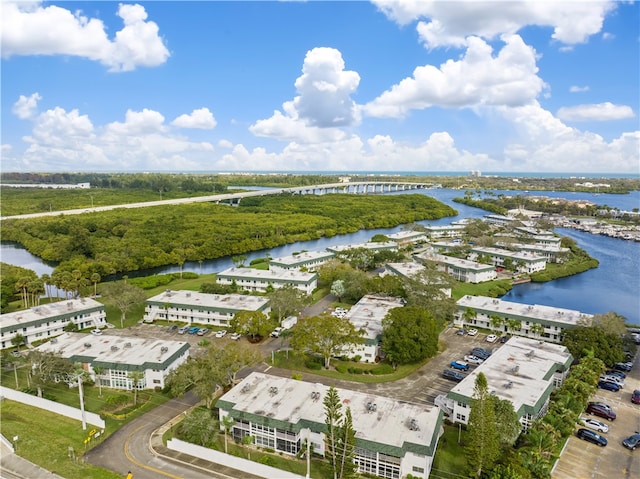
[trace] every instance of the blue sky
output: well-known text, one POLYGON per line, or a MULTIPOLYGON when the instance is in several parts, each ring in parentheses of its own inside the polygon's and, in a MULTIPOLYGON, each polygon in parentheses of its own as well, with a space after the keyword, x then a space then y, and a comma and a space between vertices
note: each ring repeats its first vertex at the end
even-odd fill
POLYGON ((555 172, 578 173, 640 173, 640 7, 638 2, 584 1, 387 1, 129 2, 17 2, 2 0, 0 25, 2 48, 2 171, 296 171, 555 172))

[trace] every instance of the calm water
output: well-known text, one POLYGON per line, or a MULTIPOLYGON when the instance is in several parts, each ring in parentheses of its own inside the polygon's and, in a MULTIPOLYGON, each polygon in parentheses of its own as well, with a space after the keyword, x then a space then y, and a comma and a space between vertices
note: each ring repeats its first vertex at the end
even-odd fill
MULTIPOLYGON (((517 285, 503 299, 521 303, 547 305, 577 310, 588 313, 595 314, 613 311, 625 317, 631 323, 640 324, 640 242, 632 242, 566 229, 557 229, 558 234, 572 238, 592 256, 601 261, 598 268, 580 274, 546 283, 532 283, 517 285)), ((260 251, 247 254, 248 262, 256 258, 264 257, 267 252, 274 258, 289 255, 303 250, 314 251, 323 250, 330 246, 363 243, 378 233, 389 234, 402 230, 402 226, 388 229, 364 230, 351 234, 286 245, 266 251, 260 251)), ((585 199, 626 210, 640 207, 640 190, 627 195, 601 195, 585 193, 553 192, 532 192, 528 194, 571 199, 585 199)), ((455 203, 451 199, 464 195, 464 191, 445 189, 421 191, 457 209, 460 215, 421 223, 434 225, 447 224, 457 219, 482 217, 486 211, 455 203)), ((15 244, 1 243, 0 248, 0 261, 18 265, 34 270, 39 274, 50 273, 54 269, 15 244)), ((216 273, 234 265, 229 257, 200 263, 196 262, 185 263, 184 270, 199 273, 216 273)), ((179 266, 170 266, 149 271, 129 273, 129 276, 166 273, 179 271, 179 266)), ((495 191, 506 195, 527 194, 523 192, 495 191)), ((397 194, 411 194, 415 192, 398 192, 397 194)))

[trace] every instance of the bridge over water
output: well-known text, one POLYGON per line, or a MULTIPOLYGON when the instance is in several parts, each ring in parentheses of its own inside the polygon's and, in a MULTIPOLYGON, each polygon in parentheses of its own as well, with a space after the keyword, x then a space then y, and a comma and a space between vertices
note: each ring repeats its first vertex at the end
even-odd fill
POLYGON ((0 220, 9 219, 22 219, 53 216, 80 214, 126 208, 139 208, 183 204, 210 202, 236 205, 244 198, 288 193, 293 194, 312 194, 316 195, 335 194, 381 194, 393 192, 432 188, 440 186, 426 183, 383 181, 385 182, 372 181, 368 182, 347 182, 302 186, 286 188, 278 188, 232 193, 153 201, 104 206, 60 211, 36 213, 20 215, 0 217, 0 220))

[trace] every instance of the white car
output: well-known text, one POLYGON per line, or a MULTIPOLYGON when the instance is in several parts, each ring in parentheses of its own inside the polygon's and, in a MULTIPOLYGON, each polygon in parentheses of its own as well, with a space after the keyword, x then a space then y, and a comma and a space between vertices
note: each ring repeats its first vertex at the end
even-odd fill
POLYGON ((277 327, 272 331, 270 335, 275 338, 279 337, 284 328, 280 327, 277 327))
POLYGON ((217 338, 221 338, 225 336, 227 333, 227 331, 225 330, 220 330, 215 333, 215 337, 217 338))
POLYGON ((99 329, 95 329, 91 331, 91 334, 97 336, 98 336, 102 335, 102 331, 99 329))
POLYGON ((608 425, 598 420, 590 418, 581 418, 580 421, 583 425, 591 429, 593 429, 601 433, 607 433, 609 429, 608 425))
POLYGON ((470 329, 469 329, 467 333, 469 336, 473 336, 477 335, 478 332, 477 329, 472 329, 474 328, 470 329))
POLYGON ((232 340, 236 340, 236 341, 240 339, 242 335, 239 333, 235 332, 231 334, 230 337, 232 340))
POLYGON ((496 335, 494 334, 489 334, 486 338, 486 342, 493 343, 498 339, 496 335))
POLYGON ((625 384, 625 380, 620 377, 613 375, 601 375, 598 380, 610 382, 617 384, 620 388, 624 388, 625 384))
POLYGON ((471 364, 475 364, 478 365, 483 363, 485 361, 484 360, 474 355, 465 355, 464 357, 464 361, 471 364))

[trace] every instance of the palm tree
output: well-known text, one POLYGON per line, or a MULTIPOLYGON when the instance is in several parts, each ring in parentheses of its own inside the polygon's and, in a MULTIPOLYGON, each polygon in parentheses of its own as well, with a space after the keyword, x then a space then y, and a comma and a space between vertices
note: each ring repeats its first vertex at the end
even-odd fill
POLYGON ((21 297, 24 309, 29 308, 28 303, 28 299, 27 290, 29 282, 31 281, 30 278, 25 276, 20 278, 16 281, 15 286, 16 290, 21 292, 21 297))
POLYGON ((476 312, 473 308, 467 307, 464 311, 462 315, 462 318, 465 324, 472 324, 472 321, 477 317, 477 313, 476 312))
POLYGON ((541 337, 544 332, 544 328, 541 324, 537 323, 535 323, 531 325, 530 329, 531 333, 533 333, 535 337, 541 337))
POLYGON ((40 278, 45 288, 45 289, 49 303, 51 303, 51 290, 52 280, 50 276, 51 275, 44 273, 46 274, 42 274, 40 278))
POLYGON ((494 314, 490 316, 489 320, 492 329, 498 330, 504 323, 504 319, 499 316, 494 314))
POLYGON ((98 296, 97 295, 97 285, 101 280, 101 276, 97 273, 93 273, 90 278, 90 279, 94 286, 94 297, 98 296))
POLYGON ((229 415, 225 415, 222 421, 224 429, 225 435, 225 453, 228 453, 227 439, 227 435, 230 433, 231 429, 235 423, 234 419, 230 416, 229 415))
POLYGON ((132 385, 134 393, 134 406, 137 405, 137 397, 138 385, 140 381, 144 378, 144 373, 140 371, 133 371, 129 372, 129 377, 132 381, 132 385))
POLYGON ((102 397, 101 386, 101 377, 104 372, 105 372, 105 368, 101 366, 95 366, 93 369, 95 374, 96 380, 98 384, 99 388, 99 397, 102 397))

